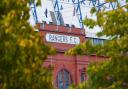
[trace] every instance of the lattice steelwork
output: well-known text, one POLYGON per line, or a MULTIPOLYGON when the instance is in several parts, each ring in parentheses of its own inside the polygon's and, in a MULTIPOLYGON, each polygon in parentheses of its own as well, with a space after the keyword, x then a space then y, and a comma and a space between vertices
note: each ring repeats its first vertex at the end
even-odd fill
POLYGON ((29 6, 30 6, 32 13, 36 24, 37 22, 38 24, 38 20, 36 8, 35 0, 30 0, 29 6))
MULTIPOLYGON (((64 6, 63 8, 62 3, 66 3, 64 2, 69 3, 67 2, 72 3, 73 6, 74 4, 76 15, 77 13, 78 21, 79 19, 80 28, 83 29, 84 27, 83 22, 82 24, 83 19, 82 15, 81 6, 85 6, 86 9, 87 6, 91 8, 91 7, 95 7, 98 9, 96 10, 107 9, 109 10, 116 9, 118 3, 122 6, 126 5, 127 4, 128 4, 126 1, 127 0, 117 0, 113 1, 115 0, 110 0, 107 2, 104 0, 51 0, 53 4, 54 8, 53 6, 55 12, 56 18, 58 24, 56 25, 61 25, 61 21, 60 14, 62 9, 64 9, 64 6)), ((30 5, 30 6, 32 10, 33 15, 36 23, 38 23, 38 19, 37 16, 35 3, 31 2, 30 5)))

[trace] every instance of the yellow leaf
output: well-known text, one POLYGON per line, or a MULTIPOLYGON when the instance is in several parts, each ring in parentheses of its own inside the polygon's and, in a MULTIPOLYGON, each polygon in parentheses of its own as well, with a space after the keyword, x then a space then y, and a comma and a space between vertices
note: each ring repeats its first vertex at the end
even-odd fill
POLYGON ((18 39, 18 42, 21 47, 25 47, 26 45, 26 43, 24 39, 18 39))
POLYGON ((27 68, 25 68, 24 71, 25 74, 30 74, 31 70, 27 68))

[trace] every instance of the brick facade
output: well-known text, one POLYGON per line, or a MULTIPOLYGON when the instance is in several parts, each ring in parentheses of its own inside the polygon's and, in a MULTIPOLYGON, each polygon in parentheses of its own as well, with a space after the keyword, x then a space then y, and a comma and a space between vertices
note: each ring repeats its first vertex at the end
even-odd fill
MULTIPOLYGON (((104 59, 104 57, 98 57, 95 55, 91 55, 75 56, 68 56, 64 54, 64 52, 71 48, 75 46, 76 45, 70 44, 60 43, 54 42, 56 43, 52 42, 47 42, 45 37, 47 33, 54 34, 58 34, 70 36, 76 36, 80 38, 80 43, 84 42, 85 41, 86 41, 85 37, 85 33, 84 30, 82 30, 78 28, 71 28, 63 26, 50 25, 46 24, 45 25, 39 24, 39 30, 41 37, 42 35, 43 40, 46 44, 50 45, 56 49, 57 50, 57 54, 53 56, 48 56, 47 60, 44 62, 43 66, 48 67, 52 66, 53 68, 53 79, 54 89, 59 89, 57 85, 57 76, 60 70, 64 69, 68 71, 71 76, 72 83, 77 84, 81 82, 81 74, 83 70, 86 74, 86 69, 88 65, 91 61, 100 61, 104 59)), ((64 88, 62 89, 66 89, 68 88, 64 88)), ((85 78, 87 78, 86 76, 85 78)))

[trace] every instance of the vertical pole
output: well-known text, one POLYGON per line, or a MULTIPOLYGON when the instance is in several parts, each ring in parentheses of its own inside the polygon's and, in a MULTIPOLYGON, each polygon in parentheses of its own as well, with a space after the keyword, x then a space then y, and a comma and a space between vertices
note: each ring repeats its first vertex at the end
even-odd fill
POLYGON ((83 29, 84 29, 84 26, 82 20, 83 20, 82 15, 80 4, 81 3, 80 0, 77 0, 76 4, 75 1, 75 0, 73 1, 75 8, 76 6, 76 11, 79 22, 80 28, 83 29))
POLYGON ((36 24, 37 22, 38 24, 38 19, 37 14, 35 2, 30 1, 30 3, 29 4, 32 11, 33 16, 36 24))

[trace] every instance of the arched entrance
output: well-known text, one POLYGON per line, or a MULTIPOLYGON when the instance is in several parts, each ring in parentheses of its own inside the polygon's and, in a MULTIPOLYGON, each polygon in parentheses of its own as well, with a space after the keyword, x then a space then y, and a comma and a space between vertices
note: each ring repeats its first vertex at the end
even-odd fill
POLYGON ((68 89, 69 85, 71 85, 72 81, 70 73, 66 70, 64 69, 63 69, 59 71, 57 77, 57 89, 68 89))

